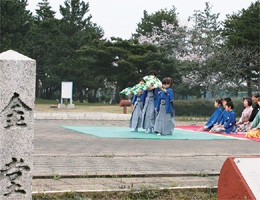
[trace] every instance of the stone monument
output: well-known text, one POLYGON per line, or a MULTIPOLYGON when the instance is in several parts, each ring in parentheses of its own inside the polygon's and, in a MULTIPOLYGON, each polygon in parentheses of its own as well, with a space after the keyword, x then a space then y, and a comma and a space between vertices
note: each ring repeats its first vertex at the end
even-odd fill
POLYGON ((23 55, 11 50, 10 50, 0 54, 0 134, 0 200, 11 199, 32 199, 32 178, 33 156, 34 119, 35 82, 36 68, 36 61, 23 55))

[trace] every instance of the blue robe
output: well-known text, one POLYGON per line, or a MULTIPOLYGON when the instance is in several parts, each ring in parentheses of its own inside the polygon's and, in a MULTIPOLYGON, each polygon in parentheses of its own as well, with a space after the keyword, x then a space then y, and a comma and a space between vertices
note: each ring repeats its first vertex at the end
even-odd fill
POLYGON ((163 135, 172 135, 174 128, 174 117, 172 99, 173 101, 173 93, 171 88, 168 88, 166 89, 167 93, 164 93, 162 90, 158 99, 158 103, 156 108, 158 113, 157 117, 155 122, 154 131, 163 135))
POLYGON ((220 120, 222 116, 222 108, 220 107, 218 108, 217 108, 208 121, 206 125, 210 130, 214 124, 220 121, 220 120))
POLYGON ((222 115, 219 121, 220 122, 218 123, 223 125, 226 120, 228 113, 225 109, 224 109, 222 113, 222 115))
POLYGON ((173 113, 173 107, 171 103, 171 102, 173 99, 174 98, 172 89, 170 88, 165 89, 167 90, 167 93, 164 93, 162 90, 158 99, 158 100, 156 108, 157 108, 157 112, 159 112, 161 99, 165 99, 166 103, 166 113, 173 113))
POLYGON ((135 102, 137 98, 137 97, 141 97, 142 102, 144 106, 145 101, 144 94, 141 95, 137 94, 135 95, 134 96, 131 103, 134 104, 135 104, 135 102))
POLYGON ((138 128, 141 128, 142 122, 142 112, 143 108, 142 95, 137 94, 133 97, 132 101, 133 107, 133 109, 129 124, 130 128, 134 128, 136 132, 138 128))
POLYGON ((224 123, 224 126, 226 130, 226 133, 230 134, 230 133, 235 125, 236 121, 236 117, 234 111, 232 110, 228 112, 226 113, 228 113, 227 116, 227 117, 224 123))
POLYGON ((156 88, 152 90, 148 89, 144 91, 143 92, 142 97, 142 101, 144 101, 143 103, 144 103, 146 98, 147 96, 148 91, 149 92, 153 92, 154 96, 153 94, 154 102, 154 107, 156 107, 158 102, 159 90, 161 89, 158 88, 156 88))

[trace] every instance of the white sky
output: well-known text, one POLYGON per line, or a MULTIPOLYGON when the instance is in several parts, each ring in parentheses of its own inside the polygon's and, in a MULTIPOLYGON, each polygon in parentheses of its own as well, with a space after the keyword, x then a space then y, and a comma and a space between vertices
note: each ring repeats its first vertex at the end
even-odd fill
MULTIPOLYGON (((138 24, 143 16, 143 10, 147 10, 149 14, 153 13, 161 9, 167 8, 169 10, 174 5, 177 10, 178 15, 180 23, 184 25, 188 25, 187 18, 192 15, 194 10, 203 10, 205 7, 205 2, 209 2, 213 6, 212 9, 213 13, 220 13, 219 20, 223 20, 226 19, 226 14, 236 13, 244 8, 246 9, 250 6, 251 2, 256 2, 256 0, 87 0, 89 1, 84 0, 85 2, 89 2, 90 8, 89 6, 90 12, 88 13, 92 15, 92 22, 94 22, 98 25, 102 27, 105 33, 105 38, 109 38, 113 36, 118 37, 125 39, 130 39, 132 33, 134 33, 137 27, 137 22, 138 24)), ((52 10, 56 11, 56 18, 60 18, 62 17, 58 10, 60 5, 64 6, 64 0, 49 0, 52 10)), ((38 9, 37 4, 42 0, 28 0, 28 4, 27 9, 31 11, 35 14, 35 9, 38 9)))

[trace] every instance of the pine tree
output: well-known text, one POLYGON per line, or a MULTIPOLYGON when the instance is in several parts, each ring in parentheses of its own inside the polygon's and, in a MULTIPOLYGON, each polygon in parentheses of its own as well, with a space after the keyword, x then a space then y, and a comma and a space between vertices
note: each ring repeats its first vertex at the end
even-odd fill
POLYGON ((228 16, 227 20, 225 20, 224 24, 224 28, 223 35, 226 39, 225 44, 231 51, 235 48, 240 52, 242 51, 249 52, 242 56, 248 56, 244 60, 243 65, 240 65, 239 70, 241 72, 241 76, 246 79, 248 93, 248 97, 252 95, 252 85, 255 83, 258 87, 259 92, 260 90, 260 70, 259 59, 253 55, 258 54, 259 56, 260 48, 259 44, 260 30, 260 18, 259 11, 260 1, 255 1, 257 2, 251 4, 247 9, 243 9, 239 12, 228 16))
POLYGON ((51 11, 51 6, 49 6, 49 4, 48 0, 42 0, 42 2, 39 2, 38 5, 39 9, 36 9, 36 13, 37 13, 38 20, 47 20, 52 19, 56 16, 55 15, 56 12, 52 10, 51 11))
POLYGON ((1 0, 0 5, 0 44, 1 42, 0 48, 0 52, 5 51, 11 49, 17 51, 21 53, 26 54, 24 47, 26 45, 27 41, 26 37, 31 25, 32 25, 32 13, 26 9, 27 4, 27 0, 1 0))

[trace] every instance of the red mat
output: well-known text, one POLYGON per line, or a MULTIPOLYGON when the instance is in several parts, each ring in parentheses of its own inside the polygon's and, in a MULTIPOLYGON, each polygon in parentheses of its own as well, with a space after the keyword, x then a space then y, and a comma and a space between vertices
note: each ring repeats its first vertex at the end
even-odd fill
MULTIPOLYGON (((246 138, 245 135, 247 134, 230 134, 218 133, 206 131, 203 132, 208 132, 214 134, 219 134, 227 136, 231 136, 233 137, 246 139, 255 141, 260 142, 260 138, 246 138)), ((202 126, 175 126, 175 128, 178 128, 186 130, 198 131, 201 127, 202 126)), ((204 131, 199 131, 202 132, 204 131)))

